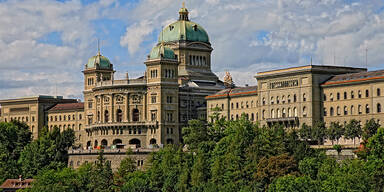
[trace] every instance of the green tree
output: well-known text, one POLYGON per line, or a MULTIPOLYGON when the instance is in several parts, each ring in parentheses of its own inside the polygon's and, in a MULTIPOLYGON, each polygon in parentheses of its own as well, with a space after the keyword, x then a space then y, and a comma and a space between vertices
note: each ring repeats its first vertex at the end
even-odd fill
POLYGON ((277 192, 275 191, 282 192, 320 192, 319 185, 317 181, 312 179, 307 176, 304 176, 298 177, 290 175, 285 175, 287 176, 280 177, 278 178, 269 186, 268 191, 273 192, 277 192))
POLYGON ((18 161, 21 165, 22 175, 25 177, 32 177, 38 173, 41 170, 45 168, 50 169, 55 169, 62 168, 67 166, 68 155, 67 152, 68 148, 72 146, 75 137, 73 130, 69 129, 62 132, 57 128, 55 127, 53 131, 49 132, 45 130, 38 139, 27 145, 22 152, 19 161, 18 161))
POLYGON ((311 131, 311 138, 317 141, 318 146, 319 145, 323 144, 324 140, 326 137, 326 130, 325 123, 322 121, 316 121, 311 131))
POLYGON ((338 144, 338 142, 341 137, 344 133, 344 130, 342 125, 338 122, 331 122, 331 123, 327 130, 327 138, 332 141, 332 145, 333 145, 335 140, 336 140, 338 144))
POLYGON ((298 173, 298 169, 297 164, 293 157, 288 155, 289 154, 282 154, 277 156, 273 156, 269 158, 262 158, 258 164, 257 168, 257 172, 254 173, 254 176, 255 180, 261 183, 265 186, 265 189, 267 189, 268 185, 276 178, 286 175, 290 174, 291 175, 297 175, 298 173))
POLYGON ((112 191, 114 187, 113 182, 113 174, 110 163, 104 156, 102 149, 99 153, 97 160, 93 166, 92 167, 90 177, 91 182, 89 183, 88 184, 88 188, 90 191, 97 192, 112 191))
POLYGON ((362 134, 362 129, 359 122, 357 120, 353 119, 349 121, 349 123, 345 125, 345 137, 348 139, 353 139, 353 142, 355 146, 355 138, 360 138, 362 134))
POLYGON ((20 167, 17 162, 23 149, 26 145, 30 143, 31 139, 31 133, 28 126, 24 123, 21 123, 17 121, 13 121, 9 123, 0 122, 0 182, 2 182, 6 179, 11 178, 17 178, 21 172, 20 167))
POLYGON ((69 168, 65 168, 63 169, 56 170, 52 169, 44 170, 39 173, 40 174, 35 177, 35 181, 33 183, 32 188, 26 190, 24 191, 31 192, 40 192, 45 191, 60 192, 64 191, 68 192, 72 192, 85 191, 84 186, 80 186, 78 180, 77 172, 69 168))
POLYGON ((193 151, 197 150, 198 146, 201 142, 208 141, 209 139, 206 123, 200 120, 191 120, 188 122, 189 126, 188 127, 184 127, 182 131, 183 133, 183 140, 186 145, 188 145, 188 148, 193 151))
POLYGON ((125 182, 121 189, 122 192, 150 192, 154 191, 150 188, 150 180, 148 174, 145 172, 140 171, 136 171, 134 172, 128 173, 125 178, 125 182))
POLYGON ((363 133, 362 135, 364 140, 367 140, 375 134, 376 134, 378 129, 380 126, 381 125, 377 123, 374 119, 370 119, 364 126, 363 129, 363 133))
POLYGON ((307 125, 304 122, 299 130, 299 134, 300 138, 306 141, 307 143, 310 140, 312 140, 312 127, 307 125))

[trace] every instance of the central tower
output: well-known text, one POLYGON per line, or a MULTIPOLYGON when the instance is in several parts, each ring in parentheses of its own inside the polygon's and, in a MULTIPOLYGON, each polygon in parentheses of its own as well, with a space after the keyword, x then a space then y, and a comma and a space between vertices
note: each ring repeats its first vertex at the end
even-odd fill
POLYGON ((173 49, 176 58, 179 62, 178 71, 178 82, 182 85, 189 81, 198 80, 212 81, 215 82, 219 79, 217 77, 211 70, 211 53, 213 49, 211 46, 207 32, 199 25, 189 20, 189 13, 183 3, 183 7, 179 11, 179 20, 170 24, 163 29, 158 38, 158 45, 163 44, 173 49))

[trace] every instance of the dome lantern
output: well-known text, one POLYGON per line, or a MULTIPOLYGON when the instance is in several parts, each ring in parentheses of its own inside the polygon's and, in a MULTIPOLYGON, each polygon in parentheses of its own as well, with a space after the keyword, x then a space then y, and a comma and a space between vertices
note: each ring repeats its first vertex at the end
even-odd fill
POLYGON ((185 2, 183 2, 182 5, 182 7, 179 11, 179 21, 189 21, 188 15, 189 13, 187 9, 185 7, 185 2))

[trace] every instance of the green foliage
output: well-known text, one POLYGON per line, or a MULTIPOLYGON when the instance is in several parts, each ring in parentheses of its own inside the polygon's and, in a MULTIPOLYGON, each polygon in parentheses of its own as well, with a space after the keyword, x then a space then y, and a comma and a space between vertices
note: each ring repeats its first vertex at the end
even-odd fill
POLYGON ((22 175, 25 177, 32 177, 37 174, 41 170, 46 168, 49 169, 56 169, 66 167, 68 158, 67 152, 68 148, 72 146, 75 138, 74 131, 70 129, 61 132, 56 126, 52 132, 43 132, 41 136, 36 140, 26 146, 22 152, 19 161, 21 165, 22 175))
POLYGON ((362 134, 362 129, 359 122, 357 120, 353 119, 349 122, 349 123, 345 125, 345 137, 349 139, 353 139, 355 145, 355 138, 360 138, 362 134))
POLYGON ((377 123, 374 119, 370 119, 364 126, 363 129, 363 133, 362 135, 364 140, 367 140, 375 134, 376 134, 378 129, 380 126, 381 125, 377 123))
POLYGON ((31 133, 28 127, 25 123, 21 123, 17 121, 13 121, 9 123, 0 122, 0 182, 2 182, 6 179, 11 178, 17 178, 21 171, 19 166, 17 162, 23 149, 31 140, 31 133))
POLYGON ((307 125, 304 123, 303 123, 299 131, 299 134, 300 138, 308 142, 308 141, 312 139, 312 127, 307 125))
POLYGON ((316 121, 311 131, 311 139, 316 140, 318 144, 319 145, 323 143, 325 138, 326 138, 326 130, 325 123, 322 121, 316 121))
POLYGON ((333 149, 335 149, 339 154, 342 150, 342 146, 337 144, 335 145, 333 145, 333 149))
POLYGON ((123 192, 150 192, 152 191, 150 187, 150 180, 148 174, 145 172, 140 171, 136 171, 126 175, 125 180, 126 181, 122 187, 121 190, 123 192))
POLYGON ((265 185, 265 189, 275 178, 280 177, 286 175, 297 175, 298 173, 298 169, 297 164, 293 157, 288 155, 289 154, 281 154, 283 155, 273 156, 269 158, 262 158, 258 164, 257 168, 257 172, 254 173, 254 177, 256 181, 265 185))
POLYGON ((92 167, 90 177, 90 183, 88 183, 88 188, 90 191, 97 192, 112 191, 113 187, 113 175, 111 167, 110 162, 106 160, 103 154, 103 151, 100 151, 99 154, 98 159, 92 167))
POLYGON ((268 191, 273 192, 277 192, 275 191, 282 192, 315 192, 320 191, 319 186, 317 181, 305 176, 298 177, 290 175, 286 175, 275 180, 270 186, 268 190, 268 191))
POLYGON ((65 191, 70 192, 85 191, 85 189, 81 187, 83 187, 79 181, 78 183, 78 177, 75 171, 71 169, 67 168, 65 168, 61 170, 56 170, 52 169, 48 170, 45 170, 39 173, 39 175, 35 177, 36 181, 34 182, 33 183, 33 187, 25 191, 30 192, 40 192, 45 191, 60 192, 65 191))
POLYGON ((379 128, 376 134, 369 139, 367 145, 368 155, 370 159, 384 159, 384 128, 379 128))
POLYGON ((342 125, 341 126, 339 122, 331 122, 331 123, 326 132, 327 136, 328 139, 332 141, 332 146, 335 140, 339 141, 339 140, 344 133, 344 129, 342 125))

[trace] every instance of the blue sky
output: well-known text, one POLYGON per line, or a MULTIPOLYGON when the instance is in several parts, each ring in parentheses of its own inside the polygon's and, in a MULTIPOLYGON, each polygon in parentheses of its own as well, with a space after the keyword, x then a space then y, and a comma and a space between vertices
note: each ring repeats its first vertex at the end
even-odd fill
MULTIPOLYGON (((147 54, 156 43, 160 28, 178 19, 178 10, 181 6, 182 0, 10 0, 0 0, 0 65, 0 99, 29 96, 42 94, 49 95, 62 95, 66 97, 82 98, 83 77, 81 72, 87 59, 97 53, 97 39, 101 40, 101 53, 112 61, 117 72, 116 79, 123 77, 127 71, 131 77, 138 77, 144 74, 145 67, 143 63, 147 54)), ((312 57, 314 64, 353 66, 365 66, 365 49, 368 48, 368 68, 371 70, 384 69, 384 0, 363 1, 359 0, 225 0, 187 0, 186 5, 190 13, 190 19, 202 25, 208 33, 214 50, 212 54, 212 70, 222 79, 226 70, 230 71, 237 85, 257 84, 253 76, 260 71, 309 64, 312 57)))

